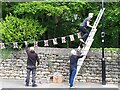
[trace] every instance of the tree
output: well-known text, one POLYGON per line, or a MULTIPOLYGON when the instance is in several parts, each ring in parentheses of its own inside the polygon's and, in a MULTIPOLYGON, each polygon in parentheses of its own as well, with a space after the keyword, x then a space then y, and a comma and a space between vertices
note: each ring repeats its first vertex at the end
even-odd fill
MULTIPOLYGON (((18 5, 13 6, 13 13, 18 16, 16 17, 23 18, 25 17, 23 16, 27 16, 31 15, 32 18, 39 20, 40 23, 41 21, 42 26, 46 27, 47 29, 45 36, 43 39, 47 39, 51 38, 64 36, 70 34, 77 32, 78 32, 77 28, 78 28, 77 24, 78 25, 80 21, 78 20, 75 21, 74 16, 76 14, 79 12, 78 19, 80 14, 80 18, 81 18, 82 15, 81 14, 83 14, 78 11, 83 10, 83 5, 86 3, 82 2, 76 3, 60 2, 62 3, 54 2, 50 3, 44 2, 45 3, 39 2, 28 2, 26 3, 18 3, 18 5)), ((59 44, 58 47, 64 45, 59 44)))
POLYGON ((2 34, 1 40, 6 43, 13 42, 25 43, 23 42, 26 41, 27 41, 31 43, 32 40, 32 42, 34 41, 38 41, 39 37, 46 31, 46 28, 43 28, 39 23, 37 20, 32 20, 34 19, 28 18, 20 19, 11 15, 10 16, 6 16, 5 20, 3 21, 2 22, 2 29, 0 29, 0 33, 2 34))
MULTIPOLYGON (((5 14, 3 18, 5 20, 6 15, 10 16, 10 13, 16 18, 24 20, 28 20, 26 18, 30 19, 33 21, 37 21, 42 28, 46 28, 45 33, 42 33, 41 38, 39 38, 39 40, 44 39, 49 39, 51 38, 65 36, 70 34, 74 34, 74 33, 79 31, 79 26, 82 21, 86 18, 89 12, 93 12, 94 13, 94 17, 92 20, 91 24, 93 24, 101 8, 101 3, 99 2, 59 2, 26 2, 22 3, 16 2, 18 3, 11 3, 3 4, 4 7, 6 7, 2 10, 6 13, 5 14), (76 16, 77 16, 77 18, 73 17, 76 16), (9 9, 8 7, 9 5, 9 9)), ((119 11, 120 9, 119 4, 118 2, 114 3, 110 3, 106 2, 105 5, 105 10, 104 17, 105 15, 104 25, 106 33, 105 42, 105 47, 118 47, 118 40, 117 40, 120 35, 119 24, 120 13, 119 11)), ((101 47, 101 24, 102 26, 101 22, 99 22, 97 30, 98 28, 97 34, 96 34, 94 39, 95 39, 93 44, 92 47, 101 47)), ((61 44, 61 41, 59 39, 59 44, 55 47, 77 47, 79 43, 79 42, 78 38, 75 42, 69 42, 69 40, 67 37, 68 41, 67 45, 65 45, 61 44)), ((36 33, 35 31, 34 35, 36 33)), ((52 47, 52 44, 51 45, 52 47)))

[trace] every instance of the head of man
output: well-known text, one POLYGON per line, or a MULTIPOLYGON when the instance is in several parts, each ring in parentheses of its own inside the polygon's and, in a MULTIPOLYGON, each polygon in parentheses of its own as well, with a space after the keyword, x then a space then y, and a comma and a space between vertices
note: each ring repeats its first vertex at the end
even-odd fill
POLYGON ((93 17, 93 13, 90 13, 89 12, 88 17, 92 18, 93 17))
POLYGON ((28 49, 32 52, 36 52, 34 50, 34 47, 30 47, 30 49, 28 49))
POLYGON ((72 49, 71 52, 72 55, 77 55, 77 51, 74 49, 72 49))

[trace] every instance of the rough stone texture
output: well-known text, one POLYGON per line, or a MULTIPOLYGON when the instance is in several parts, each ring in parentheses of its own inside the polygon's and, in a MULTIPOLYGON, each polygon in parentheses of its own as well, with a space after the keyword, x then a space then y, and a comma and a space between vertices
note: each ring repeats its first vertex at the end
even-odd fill
MULTIPOLYGON (((56 71, 60 72, 63 76, 63 80, 66 81, 68 81, 69 75, 69 59, 71 48, 48 48, 43 47, 39 48, 35 48, 35 49, 39 56, 40 60, 40 64, 37 68, 37 74, 36 79, 45 82, 49 82, 50 78, 53 76, 55 71, 56 71)), ((7 59, 0 59, 0 78, 7 79, 25 79, 26 75, 26 65, 27 59, 26 52, 24 51, 21 51, 17 52, 11 53, 9 58, 7 59)), ((101 83, 102 81, 102 74, 101 55, 101 51, 97 50, 90 50, 80 70, 76 79, 76 81, 81 82, 88 82, 101 83)), ((119 52, 113 51, 107 51, 105 52, 106 70, 106 82, 109 84, 115 84, 119 82, 120 66, 120 57, 119 52)))

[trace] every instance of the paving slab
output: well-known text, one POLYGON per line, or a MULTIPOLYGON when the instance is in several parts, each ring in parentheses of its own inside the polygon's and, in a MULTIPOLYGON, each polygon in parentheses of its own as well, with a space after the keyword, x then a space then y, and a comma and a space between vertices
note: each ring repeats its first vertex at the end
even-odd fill
MULTIPOLYGON (((50 88, 48 89, 52 88, 56 88, 60 89, 58 88, 65 89, 69 88, 69 86, 68 82, 58 83, 51 83, 53 82, 47 83, 39 83, 37 80, 37 85, 39 86, 35 87, 32 87, 30 83, 30 86, 26 87, 25 84, 25 80, 18 80, 4 79, 0 79, 0 89, 5 90, 14 90, 14 89, 17 90, 21 88, 25 88, 25 90, 27 90, 27 88, 30 89, 30 88, 33 89, 34 88, 36 90, 38 88, 50 88), (10 89, 11 87, 12 89, 10 89), (18 89, 15 89, 16 88, 18 89)), ((96 89, 95 90, 97 90, 97 89, 94 88, 98 88, 98 89, 101 88, 103 90, 104 90, 104 88, 109 90, 113 90, 116 89, 117 90, 118 89, 118 85, 116 84, 108 84, 104 85, 95 83, 91 83, 79 82, 77 83, 76 81, 75 86, 77 88, 87 88, 85 90, 92 88, 96 89)))

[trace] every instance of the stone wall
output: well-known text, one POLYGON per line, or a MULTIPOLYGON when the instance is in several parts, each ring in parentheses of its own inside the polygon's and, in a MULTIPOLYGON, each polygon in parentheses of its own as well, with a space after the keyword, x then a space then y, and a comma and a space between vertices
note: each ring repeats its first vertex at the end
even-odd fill
MULTIPOLYGON (((63 80, 66 81, 68 81, 69 75, 69 59, 71 48, 65 49, 67 48, 46 48, 42 47, 44 48, 35 48, 37 53, 38 53, 40 60, 40 64, 37 68, 37 80, 47 79, 48 80, 52 77, 55 71, 56 71, 60 72, 63 76, 63 80)), ((13 52, 10 54, 8 59, 0 59, 0 78, 7 79, 24 79, 25 81, 26 73, 26 68, 27 56, 25 51, 20 51, 18 52, 13 52)), ((82 66, 76 79, 76 81, 81 82, 86 82, 101 83, 102 81, 102 72, 101 55, 101 51, 99 50, 90 50, 82 66)), ((105 52, 106 70, 106 79, 107 83, 118 83, 119 79, 118 76, 120 67, 119 66, 120 60, 119 53, 115 51, 107 51, 105 52)))

